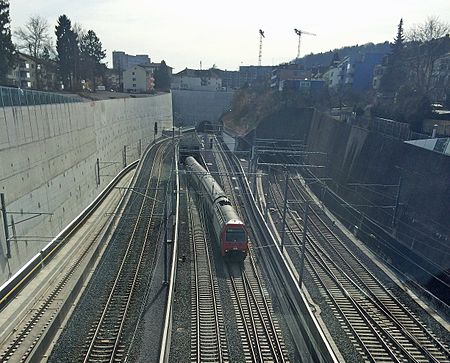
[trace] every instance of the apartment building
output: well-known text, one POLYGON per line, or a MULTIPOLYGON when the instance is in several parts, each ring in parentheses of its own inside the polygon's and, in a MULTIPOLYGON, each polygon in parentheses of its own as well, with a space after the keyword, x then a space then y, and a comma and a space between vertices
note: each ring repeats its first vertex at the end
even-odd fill
POLYGON ((222 90, 222 80, 218 74, 213 69, 205 70, 195 70, 186 68, 182 71, 177 73, 172 77, 171 88, 174 89, 195 90, 214 91, 218 91, 222 90))
POLYGON ((49 60, 38 59, 23 53, 18 52, 15 65, 6 76, 6 80, 8 85, 25 89, 55 90, 60 88, 60 82, 58 81, 57 70, 57 66, 56 62, 49 60))
POLYGON ((373 87, 373 78, 375 67, 383 61, 384 54, 374 53, 368 53, 363 55, 359 55, 355 57, 351 56, 347 56, 340 62, 336 66, 332 66, 323 76, 329 87, 342 87, 344 86, 349 87, 356 91, 363 91, 373 87))
POLYGON ((151 66, 151 61, 149 56, 145 54, 139 55, 129 55, 122 51, 112 51, 113 61, 113 69, 117 71, 122 72, 134 66, 140 65, 143 66, 151 66))
POLYGON ((129 68, 123 72, 123 88, 124 92, 135 93, 148 93, 153 91, 154 87, 154 74, 155 68, 150 66, 135 65, 129 68))

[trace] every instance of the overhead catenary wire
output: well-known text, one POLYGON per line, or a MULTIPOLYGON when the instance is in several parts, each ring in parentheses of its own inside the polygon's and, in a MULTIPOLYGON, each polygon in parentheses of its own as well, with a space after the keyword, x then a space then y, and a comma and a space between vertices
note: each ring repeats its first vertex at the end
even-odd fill
MULTIPOLYGON (((419 233, 425 237, 429 238, 435 242, 445 250, 446 246, 443 242, 432 237, 428 234, 417 229, 402 221, 398 221, 398 223, 407 228, 411 229, 412 232, 419 233)), ((349 207, 354 208, 352 204, 346 201, 334 191, 327 185, 322 183, 322 186, 325 187, 332 196, 336 196, 337 200, 341 200, 345 202, 344 204, 348 205, 349 207)), ((378 221, 376 221, 366 215, 365 214, 365 218, 371 221, 379 226, 384 229, 389 230, 392 228, 378 221)), ((440 252, 447 253, 440 248, 432 246, 428 247, 435 249, 440 252)), ((377 206, 374 203, 362 195, 359 196, 364 199, 375 206, 377 206)), ((390 218, 391 214, 387 213, 385 210, 381 209, 382 214, 383 213, 390 218)), ((345 189, 349 189, 341 184, 334 181, 338 185, 345 189)), ((420 256, 425 258, 425 256, 418 251, 416 251, 420 256)), ((361 211, 356 210, 356 214, 357 213, 361 214, 361 211)), ((315 175, 310 171, 309 171, 311 175, 315 175)), ((359 194, 361 193, 355 192, 359 194)))
MULTIPOLYGON (((428 275, 431 276, 445 286, 450 288, 450 284, 443 280, 432 272, 420 265, 415 261, 401 252, 385 239, 378 234, 370 225, 365 224, 364 227, 368 232, 376 238, 377 242, 379 242, 385 247, 390 250, 395 254, 406 260, 428 275)), ((333 213, 340 221, 349 225, 354 225, 354 221, 349 220, 341 214, 339 212, 333 211, 333 213)), ((356 218, 354 219, 360 218, 360 213, 350 205, 349 206, 348 212, 356 218)), ((420 256, 423 258, 431 265, 435 267, 439 270, 442 269, 437 265, 435 263, 424 256, 420 256)), ((405 274, 405 273, 389 263, 389 265, 395 268, 407 281, 411 277, 405 274)), ((343 199, 339 196, 337 194, 330 189, 330 195, 340 201, 343 199)), ((376 225, 381 228, 377 223, 373 221, 368 218, 365 218, 370 221, 376 225)))
MULTIPOLYGON (((416 234, 418 233, 423 236, 434 241, 437 244, 444 248, 443 252, 446 253, 445 250, 446 246, 445 242, 437 239, 432 236, 428 233, 420 230, 401 220, 397 220, 397 224, 402 226, 407 229, 416 234)), ((357 191, 353 191, 344 185, 335 181, 332 182, 336 183, 341 188, 348 190, 357 194, 363 199, 374 206, 376 206, 376 204, 361 193, 357 191)), ((391 208, 380 208, 380 212, 390 218, 393 215, 383 209, 393 209, 391 208)), ((391 229, 391 227, 379 221, 376 223, 387 229, 391 229)), ((329 191, 333 190, 327 186, 329 191)), ((440 248, 439 251, 443 251, 440 248)), ((351 204, 353 203, 348 203, 351 204)))
MULTIPOLYGON (((396 219, 396 223, 398 227, 400 225, 411 233, 418 234, 428 239, 433 241, 437 244, 444 248, 444 252, 447 248, 445 241, 437 239, 430 234, 430 232, 425 232, 421 230, 416 228, 405 222, 400 219, 396 219)), ((356 194, 364 200, 373 205, 377 205, 375 202, 369 199, 362 193, 356 190, 351 189, 347 186, 331 178, 333 183, 339 188, 343 189, 349 192, 356 194)), ((391 209, 389 208, 380 208, 380 213, 384 214, 388 218, 392 218, 392 214, 387 212, 385 209, 391 209)), ((393 227, 390 225, 388 226, 380 221, 376 222, 384 227, 382 228, 390 229, 393 227)), ((438 226, 441 226, 438 222, 431 220, 425 216, 423 218, 427 219, 438 226)), ((311 170, 307 171, 315 178, 319 178, 311 170)), ((321 184, 328 188, 328 190, 332 190, 328 184, 321 184)), ((444 229, 448 231, 448 227, 442 226, 443 230, 444 229)), ((343 176, 342 171, 339 171, 343 176)))
MULTIPOLYGON (((390 249, 396 254, 412 263, 428 274, 432 276, 443 284, 447 285, 447 283, 441 280, 441 279, 431 272, 419 265, 413 260, 410 257, 406 256, 383 238, 379 236, 377 232, 366 223, 364 226, 372 235, 376 236, 378 241, 382 242, 383 245, 390 249)), ((321 183, 328 191, 331 196, 340 202, 343 201, 343 206, 347 205, 348 209, 346 209, 356 220, 361 218, 362 213, 354 208, 351 204, 347 202, 338 195, 332 190, 331 190, 327 184, 321 183)), ((441 267, 422 254, 417 251, 416 252, 419 256, 435 267, 440 271, 441 267)), ((339 219, 343 220, 350 225, 354 225, 355 221, 349 221, 343 217, 340 213, 334 212, 339 218, 339 219)), ((383 230, 385 230, 385 226, 381 225, 375 221, 365 216, 366 219, 383 230)), ((438 248, 434 248, 438 251, 442 250, 438 248)), ((274 168, 276 169, 281 170, 281 168, 274 168)), ((315 176, 311 171, 310 174, 315 176)), ((407 277, 403 272, 402 274, 407 277)))

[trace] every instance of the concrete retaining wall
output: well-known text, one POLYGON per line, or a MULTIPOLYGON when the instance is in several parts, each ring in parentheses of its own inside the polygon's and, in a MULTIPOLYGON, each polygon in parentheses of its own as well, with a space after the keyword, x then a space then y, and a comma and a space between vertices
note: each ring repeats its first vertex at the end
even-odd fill
POLYGON ((195 125, 202 121, 206 120, 214 123, 217 122, 222 114, 230 109, 234 92, 230 91, 222 91, 218 92, 212 91, 175 90, 174 90, 172 90, 172 97, 175 126, 184 126, 195 125))
POLYGON ((0 282, 4 282, 44 246, 94 198, 123 167, 125 156, 128 163, 139 158, 140 154, 154 139, 154 125, 158 124, 158 138, 163 128, 171 128, 173 124, 171 94, 167 94, 147 98, 123 99, 79 103, 0 108, 0 190, 5 196, 8 214, 9 234, 14 237, 11 242, 11 258, 6 258, 7 251, 3 225, 0 220, 0 282), (100 185, 97 185, 96 158, 100 160, 100 185), (14 227, 10 224, 14 219, 14 227))
MULTIPOLYGON (((395 227, 391 232, 405 243, 396 246, 397 251, 386 248, 387 240, 373 247, 385 255, 387 260, 394 261, 407 257, 411 260, 425 260, 417 264, 429 263, 439 267, 444 272, 450 268, 450 249, 448 245, 450 225, 448 217, 450 212, 450 156, 423 149, 363 128, 356 124, 352 125, 337 121, 317 112, 313 119, 308 138, 308 150, 313 151, 322 151, 328 154, 328 164, 323 176, 331 176, 339 185, 331 183, 332 189, 366 215, 374 219, 388 231, 391 231, 393 208, 379 206, 394 206, 398 190, 397 186, 401 177, 401 185, 398 210, 395 227), (378 187, 349 187, 350 183, 365 183, 378 185, 378 187), (391 187, 381 187, 388 184, 391 187)), ((406 268, 406 263, 400 268, 424 285, 430 285, 429 276, 414 265, 406 268)), ((357 215, 352 223, 357 225, 361 217, 357 215)), ((351 215, 345 216, 350 221, 351 215)), ((430 266, 429 271, 433 272, 430 266)))

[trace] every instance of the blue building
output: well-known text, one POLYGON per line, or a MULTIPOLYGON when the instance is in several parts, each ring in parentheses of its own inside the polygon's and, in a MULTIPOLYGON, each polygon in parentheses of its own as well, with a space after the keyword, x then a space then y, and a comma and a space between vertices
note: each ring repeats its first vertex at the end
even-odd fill
POLYGON ((335 66, 330 68, 324 75, 324 79, 326 79, 329 86, 332 87, 347 86, 356 91, 364 91, 372 88, 373 84, 373 78, 375 66, 382 63, 383 58, 386 54, 378 53, 368 53, 362 55, 345 57, 340 63, 335 66))

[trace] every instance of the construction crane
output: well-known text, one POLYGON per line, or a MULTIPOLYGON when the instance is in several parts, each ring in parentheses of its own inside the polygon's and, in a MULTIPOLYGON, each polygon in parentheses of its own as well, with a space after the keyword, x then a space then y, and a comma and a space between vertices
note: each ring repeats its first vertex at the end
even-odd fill
POLYGON ((258 66, 261 66, 262 56, 262 39, 265 38, 264 31, 260 29, 259 30, 260 38, 259 51, 258 66))
POLYGON ((298 46, 297 59, 301 58, 300 57, 300 56, 301 38, 302 34, 313 35, 311 36, 316 36, 316 34, 300 30, 299 30, 295 28, 294 30, 295 32, 298 36, 298 46))

